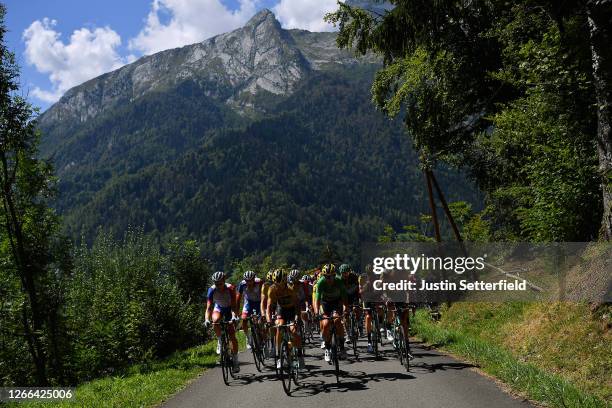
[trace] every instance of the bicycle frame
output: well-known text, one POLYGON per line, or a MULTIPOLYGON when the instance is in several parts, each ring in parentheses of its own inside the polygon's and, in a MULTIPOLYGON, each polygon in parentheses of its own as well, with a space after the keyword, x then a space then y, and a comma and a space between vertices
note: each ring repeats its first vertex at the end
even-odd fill
POLYGON ((229 386, 229 377, 236 378, 233 369, 233 359, 230 348, 229 343, 229 336, 227 328, 230 324, 236 324, 232 321, 233 322, 224 321, 222 318, 221 321, 212 323, 212 325, 216 325, 220 326, 221 330, 220 343, 221 344, 220 361, 224 383, 229 386))
POLYGON ((338 318, 334 316, 329 317, 325 317, 321 316, 318 320, 327 320, 331 321, 330 335, 331 341, 331 347, 332 361, 331 361, 334 365, 336 380, 339 385, 340 382, 339 356, 339 345, 338 341, 339 341, 334 320, 338 318))
POLYGON ((281 360, 280 368, 277 372, 281 380, 283 387, 283 389, 287 395, 290 395, 292 381, 297 386, 299 386, 299 365, 297 349, 292 343, 292 333, 290 332, 290 328, 296 326, 296 323, 293 322, 276 326, 281 332, 281 343, 276 357, 281 360))

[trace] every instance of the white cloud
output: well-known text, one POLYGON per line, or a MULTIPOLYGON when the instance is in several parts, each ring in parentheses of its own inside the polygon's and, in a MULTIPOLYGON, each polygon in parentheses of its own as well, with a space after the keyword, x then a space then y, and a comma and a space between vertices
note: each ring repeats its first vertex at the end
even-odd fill
POLYGON ((121 45, 121 37, 109 27, 89 29, 83 28, 74 31, 66 45, 60 38, 62 34, 54 30, 57 21, 45 18, 41 21, 36 19, 24 32, 22 37, 25 42, 25 55, 28 63, 34 65, 39 72, 48 74, 52 85, 52 90, 44 90, 36 86, 32 92, 34 96, 46 102, 54 102, 68 89, 85 81, 111 70, 118 68, 126 63, 127 59, 121 58, 116 49, 121 45))
POLYGON ((272 10, 280 21, 283 27, 288 29, 297 28, 315 32, 328 31, 334 30, 333 26, 325 22, 323 18, 327 13, 335 11, 338 7, 336 0, 281 0, 272 10))
POLYGON ((227 7, 219 0, 153 0, 152 7, 146 19, 145 26, 136 37, 130 40, 129 45, 130 49, 139 51, 145 54, 151 54, 163 50, 203 41, 212 36, 230 31, 241 26, 251 17, 255 14, 257 0, 239 0, 239 7, 233 11, 227 7), (169 21, 162 21, 164 16, 169 16, 169 21))

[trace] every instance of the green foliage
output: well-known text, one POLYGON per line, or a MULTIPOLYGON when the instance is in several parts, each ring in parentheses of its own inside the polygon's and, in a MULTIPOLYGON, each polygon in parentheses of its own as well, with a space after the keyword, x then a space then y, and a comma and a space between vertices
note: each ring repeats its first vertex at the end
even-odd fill
POLYGON ((182 242, 175 238, 168 247, 168 256, 172 271, 182 295, 184 301, 197 303, 206 291, 209 285, 209 281, 213 271, 209 262, 202 257, 202 252, 196 241, 190 240, 182 242))
MULTIPOLYGON (((193 89, 196 84, 184 84, 143 101, 137 101, 127 110, 113 110, 100 116, 90 124, 60 129, 48 129, 48 140, 70 139, 57 148, 55 157, 62 175, 59 209, 64 214, 68 232, 76 239, 83 237, 91 243, 98 225, 103 225, 116 237, 120 237, 129 225, 141 225, 165 242, 178 237, 182 240, 198 240, 203 253, 212 260, 216 268, 232 271, 236 260, 243 260, 250 265, 260 265, 268 255, 275 264, 314 265, 320 263, 320 252, 327 244, 334 245, 339 258, 357 265, 360 241, 374 240, 388 223, 396 227, 416 222, 418 213, 426 210, 424 183, 417 165, 418 160, 408 141, 403 137, 400 123, 391 122, 371 107, 367 83, 372 79, 375 66, 357 67, 333 73, 320 72, 309 77, 293 95, 270 102, 270 110, 244 125, 227 115, 208 116, 208 112, 225 112, 226 108, 206 99, 192 101, 194 92, 183 92, 183 88, 193 89), (182 150, 174 148, 177 142, 168 127, 158 128, 149 124, 153 119, 138 114, 140 102, 153 110, 155 100, 165 109, 154 110, 176 129, 182 129, 182 118, 204 114, 208 119, 181 136, 182 150), (182 108, 179 114, 165 103, 166 98, 182 108), (144 150, 129 141, 155 146, 144 150), (138 160, 132 155, 145 155, 138 160)), ((479 196, 461 176, 442 167, 438 171, 440 183, 448 189, 449 198, 479 202, 479 196)))
POLYGON ((610 362, 609 342, 604 330, 597 329, 587 305, 571 303, 557 304, 547 304, 510 302, 500 303, 478 303, 460 302, 442 310, 442 320, 433 323, 425 311, 420 311, 412 322, 417 335, 425 341, 434 344, 462 357, 503 381, 516 391, 523 393, 529 398, 554 407, 606 407, 609 399, 610 388, 606 382, 609 376, 607 368, 610 362))
MULTIPOLYGON (((478 213, 474 213, 470 204, 464 201, 456 201, 448 204, 451 213, 464 241, 475 242, 487 242, 490 238, 490 225, 486 219, 488 208, 478 213)), ((420 214, 420 225, 407 225, 402 227, 402 232, 397 232, 392 226, 386 226, 383 233, 378 239, 379 242, 435 242, 433 235, 432 215, 420 214)), ((451 241, 456 239, 452 231, 450 224, 446 218, 442 218, 441 222, 441 233, 443 240, 451 241)), ((437 212, 442 212, 439 208, 437 212)))
POLYGON ((198 247, 192 242, 173 245, 169 255, 164 255, 151 238, 137 230, 128 232, 120 243, 105 234, 100 234, 91 249, 82 245, 75 256, 73 276, 67 290, 67 312, 74 347, 73 372, 81 380, 104 374, 111 374, 131 364, 145 362, 157 357, 165 356, 177 349, 194 344, 203 338, 201 292, 194 301, 191 292, 197 289, 181 286, 193 280, 203 291, 207 282, 198 274, 186 274, 185 267, 191 265, 204 274, 208 274, 209 268, 193 251, 198 247), (186 264, 176 260, 177 252, 187 254, 186 264))
POLYGON ((601 179, 597 173, 596 120, 590 38, 584 5, 569 1, 562 7, 547 1, 486 1, 452 2, 393 0, 393 10, 381 16, 344 4, 326 18, 339 26, 338 46, 354 49, 362 54, 372 51, 384 57, 385 65, 377 74, 372 86, 374 104, 391 116, 402 114, 408 132, 428 165, 439 159, 467 169, 486 194, 487 211, 473 221, 467 231, 476 239, 485 239, 485 224, 490 224, 494 239, 512 240, 557 241, 587 240, 595 237, 601 217, 601 179))
MULTIPOLYGON (((600 218, 600 212, 597 205, 600 199, 594 138, 595 114, 589 106, 592 90, 584 55, 578 58, 567 51, 562 41, 560 29, 544 14, 529 13, 518 6, 512 20, 505 24, 500 24, 494 32, 505 46, 503 53, 504 67, 492 75, 521 91, 523 95, 504 105, 491 119, 495 128, 491 135, 481 135, 480 145, 493 162, 496 173, 483 176, 491 183, 490 198, 494 206, 503 206, 513 202, 513 210, 504 212, 506 225, 515 222, 514 235, 536 241, 562 241, 594 238, 600 218)), ((567 39, 578 36, 574 21, 570 21, 564 34, 567 39)))
POLYGON ((4 44, 6 29, 4 25, 5 6, 0 3, 0 281, 2 285, 0 301, 0 376, 3 384, 28 384, 35 380, 42 385, 61 380, 66 345, 60 334, 64 328, 64 320, 61 314, 62 298, 62 288, 69 261, 66 243, 58 234, 59 220, 48 204, 54 196, 56 184, 51 164, 39 159, 38 149, 39 137, 34 119, 35 109, 19 93, 19 68, 15 61, 15 56, 4 44))

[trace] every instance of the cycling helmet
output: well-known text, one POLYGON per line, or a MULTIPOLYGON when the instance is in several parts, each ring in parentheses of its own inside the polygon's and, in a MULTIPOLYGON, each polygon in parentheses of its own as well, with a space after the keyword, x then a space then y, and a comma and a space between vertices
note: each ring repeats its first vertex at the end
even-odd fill
POLYGON ((351 268, 350 264, 342 264, 339 268, 339 273, 342 274, 346 273, 347 272, 352 272, 352 268, 351 268))
POLYGON ((313 281, 311 276, 306 274, 302 276, 302 281, 309 282, 313 281))
POLYGON ((335 265, 333 264, 325 264, 322 269, 322 274, 325 275, 334 275, 336 271, 335 265))
POLYGON ((220 271, 216 271, 212 276, 212 281, 215 283, 219 282, 225 279, 225 275, 224 272, 220 271))
POLYGON ((288 282, 293 282, 298 280, 299 276, 299 270, 295 269, 294 269, 290 271, 288 277, 288 282))
POLYGON ((243 276, 243 279, 249 281, 247 280, 251 280, 255 279, 256 276, 254 272, 249 270, 245 272, 243 276))
POLYGON ((281 283, 282 281, 286 281, 286 274, 284 270, 282 269, 277 269, 273 272, 272 281, 276 283, 281 283))
POLYGON ((272 281, 273 275, 274 270, 272 269, 271 269, 267 272, 266 277, 266 281, 272 281))

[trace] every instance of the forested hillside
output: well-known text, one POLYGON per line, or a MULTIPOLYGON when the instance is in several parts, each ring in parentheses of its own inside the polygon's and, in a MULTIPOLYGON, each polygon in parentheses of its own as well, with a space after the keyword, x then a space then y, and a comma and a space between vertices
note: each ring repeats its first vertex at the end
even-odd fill
MULTIPOLYGON (((203 84, 188 79, 173 88, 149 93, 135 102, 114 107, 81 124, 67 121, 67 125, 42 128, 55 143, 44 145, 44 152, 54 158, 60 177, 58 209, 70 236, 78 242, 82 237, 90 244, 100 228, 119 237, 131 226, 139 226, 165 240, 176 237, 197 239, 206 255, 220 265, 247 258, 259 262, 268 254, 281 260, 303 264, 317 263, 322 247, 331 242, 341 255, 357 262, 360 242, 376 239, 388 224, 398 227, 417 222, 420 214, 428 211, 424 180, 414 151, 400 121, 390 121, 372 107, 369 96, 369 84, 378 65, 362 63, 344 67, 310 72, 291 95, 275 95, 264 92, 252 97, 266 111, 244 116, 212 97, 207 97, 203 84)), ((440 169, 439 179, 450 198, 478 202, 478 193, 457 172, 440 169)))

